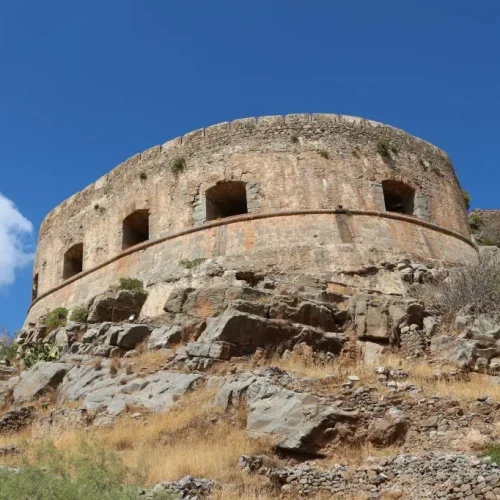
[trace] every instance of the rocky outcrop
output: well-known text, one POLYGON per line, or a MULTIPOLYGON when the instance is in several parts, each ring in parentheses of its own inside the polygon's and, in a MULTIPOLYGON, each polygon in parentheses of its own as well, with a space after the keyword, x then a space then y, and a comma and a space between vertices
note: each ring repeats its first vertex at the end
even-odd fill
POLYGON ((165 411, 173 406, 177 397, 187 392, 200 377, 199 375, 174 372, 161 371, 144 378, 125 374, 115 377, 111 376, 107 369, 96 369, 90 366, 71 368, 60 387, 59 394, 59 403, 64 403, 68 401, 80 401, 84 409, 99 411, 114 416, 118 415, 124 411, 127 406, 142 406, 153 412, 165 411))
POLYGON ((13 395, 14 399, 17 403, 21 402, 30 401, 41 395, 46 391, 50 389, 55 389, 62 381, 65 375, 70 370, 71 365, 64 363, 42 362, 37 362, 31 369, 24 373, 19 383, 14 389, 13 395))
POLYGON ((99 323, 109 321, 116 322, 128 320, 131 318, 137 318, 147 297, 147 293, 143 291, 120 290, 117 292, 112 289, 95 297, 90 303, 87 322, 92 323, 99 323))
POLYGON ((329 403, 314 395, 288 390, 271 382, 269 377, 247 374, 239 376, 229 377, 221 381, 211 381, 220 385, 214 402, 226 408, 245 400, 248 408, 247 431, 251 436, 272 436, 280 450, 296 453, 317 454, 327 445, 337 439, 345 438, 346 434, 354 434, 354 427, 358 418, 358 412, 351 408, 344 408, 341 402, 329 403))

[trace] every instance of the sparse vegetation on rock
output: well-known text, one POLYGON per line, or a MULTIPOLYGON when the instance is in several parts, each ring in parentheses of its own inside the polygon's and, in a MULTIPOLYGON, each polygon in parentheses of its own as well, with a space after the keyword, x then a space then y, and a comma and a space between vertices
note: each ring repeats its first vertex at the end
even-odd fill
POLYGON ((129 277, 121 277, 119 281, 119 289, 123 290, 127 290, 135 292, 144 290, 144 286, 142 281, 138 279, 129 277))
POLYGON ((47 333, 59 327, 66 325, 67 321, 68 313, 68 309, 62 307, 58 307, 48 313, 45 319, 45 325, 47 329, 47 333))

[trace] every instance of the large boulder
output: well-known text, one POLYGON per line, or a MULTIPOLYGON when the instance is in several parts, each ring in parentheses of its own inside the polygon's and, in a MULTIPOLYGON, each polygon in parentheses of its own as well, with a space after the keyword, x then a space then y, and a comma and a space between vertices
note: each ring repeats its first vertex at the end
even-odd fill
POLYGON ((30 401, 41 395, 50 388, 55 388, 61 383, 66 373, 70 370, 71 365, 65 363, 43 362, 39 361, 31 369, 26 372, 19 383, 14 389, 13 395, 16 402, 30 401))
POLYGON ((399 410, 392 408, 386 412, 383 418, 378 418, 372 421, 368 429, 368 440, 374 445, 380 447, 384 447, 404 441, 409 425, 409 423, 404 414, 399 410))
POLYGON ((326 405, 324 401, 315 395, 288 390, 272 383, 269 377, 260 376, 252 374, 243 374, 227 377, 222 380, 215 378, 210 379, 206 385, 210 388, 214 386, 218 387, 214 404, 227 408, 243 400, 247 403, 249 412, 247 422, 247 431, 250 436, 270 436, 276 441, 279 448, 291 452, 316 454, 328 443, 344 434, 345 428, 353 426, 358 418, 358 414, 355 410, 341 408, 340 404, 326 405))
POLYGON ((111 322, 117 322, 129 320, 132 317, 136 318, 138 317, 147 297, 147 293, 144 291, 140 291, 120 290, 116 295, 112 313, 111 322))
POLYGON ((476 343, 475 341, 462 338, 447 336, 432 337, 430 350, 434 355, 455 363, 461 367, 467 367, 472 366, 476 358, 475 349, 476 343))
POLYGON ((147 297, 147 293, 141 290, 137 291, 123 290, 115 291, 109 290, 100 294, 93 299, 89 307, 89 311, 87 319, 88 323, 98 323, 110 321, 115 322, 129 320, 130 317, 138 317, 147 297))
POLYGON ((121 324, 119 325, 114 325, 110 327, 106 334, 106 343, 112 345, 120 347, 124 349, 134 349, 136 345, 144 341, 150 334, 152 329, 149 325, 139 324, 121 324))
POLYGON ((115 301, 115 295, 112 291, 108 291, 103 293, 96 296, 90 305, 87 319, 88 323, 99 323, 113 320, 112 319, 113 309, 115 301))
POLYGON ((151 349, 167 348, 182 341, 183 331, 182 327, 178 325, 171 326, 169 325, 167 326, 161 326, 154 329, 151 334, 148 341, 148 347, 151 349))
POLYGON ((241 350, 242 354, 252 353, 259 347, 265 346, 267 344, 276 344, 279 342, 290 338, 298 332, 294 326, 287 323, 274 320, 270 320, 254 315, 228 309, 220 316, 209 322, 206 329, 199 338, 199 342, 208 342, 219 341, 228 342, 237 345, 241 350))

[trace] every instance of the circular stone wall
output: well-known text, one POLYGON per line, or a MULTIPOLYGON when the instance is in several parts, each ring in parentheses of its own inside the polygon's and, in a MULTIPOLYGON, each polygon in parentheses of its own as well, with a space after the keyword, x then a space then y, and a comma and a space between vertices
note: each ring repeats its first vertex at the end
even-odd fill
MULTIPOLYGON (((148 287, 149 294, 145 309, 148 315, 159 314, 169 289, 193 259, 216 259, 228 270, 247 268, 290 275, 305 274, 351 286, 364 268, 405 258, 453 263, 474 257, 463 194, 448 156, 435 146, 395 128, 359 118, 325 114, 246 118, 201 129, 132 157, 49 213, 41 225, 34 269, 34 295, 27 321, 32 321, 53 307, 81 305, 125 276, 140 277, 148 287)), ((380 280, 371 281, 370 287, 384 292, 389 285, 380 280)))

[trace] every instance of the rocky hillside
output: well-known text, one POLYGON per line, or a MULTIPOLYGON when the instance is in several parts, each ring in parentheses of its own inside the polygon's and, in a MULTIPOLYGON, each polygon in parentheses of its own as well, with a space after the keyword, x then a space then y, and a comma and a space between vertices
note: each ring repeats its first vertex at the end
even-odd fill
POLYGON ((493 210, 475 209, 469 213, 469 221, 473 235, 475 238, 477 243, 481 245, 491 245, 499 247, 500 245, 500 210, 493 210))
POLYGON ((380 266, 362 273, 367 283, 379 268, 407 291, 402 296, 342 289, 312 276, 273 277, 247 272, 225 277, 217 262, 204 262, 191 270, 190 286, 175 286, 166 297, 162 317, 145 319, 140 313, 148 290, 132 278, 72 312, 59 308, 17 335, 18 353, 0 365, 0 463, 0 490, 33 493, 34 484, 45 484, 50 498, 84 498, 92 486, 110 498, 345 498, 500 499, 500 378, 500 322, 488 304, 497 302, 490 281, 500 279, 500 265, 488 261, 490 282, 475 269, 459 274, 404 260, 394 267, 380 266), (217 284, 204 282, 203 275, 222 276, 217 284))

